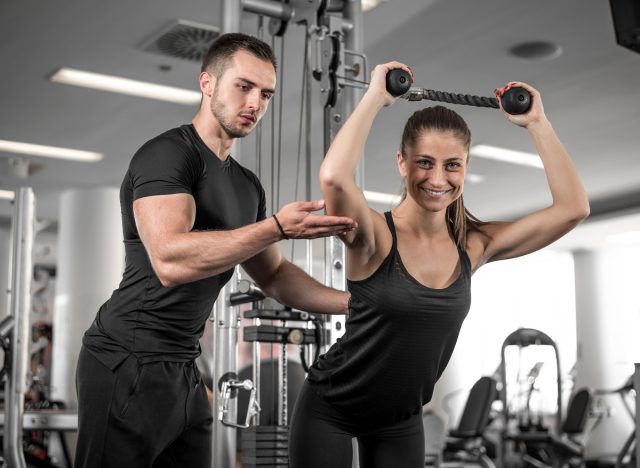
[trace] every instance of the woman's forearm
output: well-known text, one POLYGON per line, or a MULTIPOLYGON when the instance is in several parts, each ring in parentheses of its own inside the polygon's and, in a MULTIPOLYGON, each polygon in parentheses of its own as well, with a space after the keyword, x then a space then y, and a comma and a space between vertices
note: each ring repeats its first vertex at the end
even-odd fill
POLYGON ((581 181, 575 166, 563 144, 562 144, 549 121, 545 118, 537 122, 531 123, 527 128, 539 154, 542 159, 553 201, 553 206, 565 210, 569 216, 581 219, 589 215, 589 203, 586 191, 581 181))
POLYGON ((330 288, 318 282, 289 261, 283 260, 265 288, 265 292, 282 303, 294 308, 313 313, 330 314, 347 314, 350 293, 330 288))

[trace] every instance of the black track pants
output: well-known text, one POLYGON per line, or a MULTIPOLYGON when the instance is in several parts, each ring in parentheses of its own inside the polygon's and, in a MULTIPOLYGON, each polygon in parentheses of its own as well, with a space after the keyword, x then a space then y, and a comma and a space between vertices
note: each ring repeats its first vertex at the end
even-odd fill
POLYGON ((294 408, 290 429, 290 468, 352 468, 352 437, 357 437, 360 463, 360 468, 423 468, 425 461, 424 431, 421 414, 417 414, 410 419, 387 427, 372 429, 346 416, 319 397, 306 381, 294 408))
POLYGON ((112 372, 83 347, 80 352, 76 378, 79 405, 78 416, 78 441, 74 468, 184 468, 211 468, 211 434, 212 412, 200 374, 193 362, 154 362, 140 365, 132 354, 112 372))

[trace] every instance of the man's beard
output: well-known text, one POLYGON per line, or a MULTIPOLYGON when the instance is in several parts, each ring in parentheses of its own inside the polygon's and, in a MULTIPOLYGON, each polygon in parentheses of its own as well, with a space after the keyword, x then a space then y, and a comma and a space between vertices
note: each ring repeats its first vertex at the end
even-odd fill
POLYGON ((234 125, 227 114, 227 110, 225 105, 218 97, 218 88, 216 84, 213 95, 210 108, 213 115, 227 135, 231 138, 241 138, 246 136, 250 133, 254 126, 249 127, 245 127, 238 125, 234 125))

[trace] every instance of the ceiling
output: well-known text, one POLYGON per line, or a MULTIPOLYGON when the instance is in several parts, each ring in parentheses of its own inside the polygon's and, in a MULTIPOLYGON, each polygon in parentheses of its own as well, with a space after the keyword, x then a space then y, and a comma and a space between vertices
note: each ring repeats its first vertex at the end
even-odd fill
MULTIPOLYGON (((547 114, 574 159, 592 201, 594 217, 640 212, 640 55, 616 44, 609 1, 549 0, 518 2, 507 0, 389 0, 364 15, 364 49, 370 65, 396 59, 411 65, 418 85, 439 90, 485 95, 510 80, 524 80, 541 91, 547 114), (561 46, 563 53, 553 60, 524 60, 508 54, 512 46, 530 40, 549 40, 561 46)), ((31 175, 25 179, 16 177, 8 162, 15 154, 0 152, 0 190, 13 190, 21 186, 34 187, 39 218, 57 221, 59 194, 66 189, 119 185, 132 155, 142 143, 161 132, 191 120, 195 107, 86 89, 49 82, 50 75, 62 66, 195 90, 199 63, 145 51, 143 46, 162 29, 179 19, 220 26, 219 1, 187 0, 83 1, 45 2, 30 0, 10 0, 0 3, 0 139, 104 152, 104 159, 96 164, 30 157, 31 175)), ((262 160, 258 171, 255 135, 244 140, 235 155, 245 164, 260 174, 268 193, 278 186, 278 205, 304 197, 304 180, 298 175, 299 133, 304 27, 290 24, 284 42, 282 106, 281 181, 271 179, 271 126, 281 118, 268 115, 264 118, 262 160)), ((470 171, 483 176, 483 181, 465 186, 465 200, 471 211, 482 219, 509 218, 549 204, 550 199, 543 170, 475 158, 470 171)), ((398 194, 401 184, 393 158, 405 119, 421 104, 399 101, 378 116, 366 148, 365 187, 370 190, 398 194)), ((525 131, 510 124, 495 110, 455 106, 471 127, 473 144, 482 143, 531 152, 534 148, 525 131)), ((317 196, 317 168, 322 157, 321 102, 318 84, 313 85, 312 159, 313 196, 317 196)), ((256 15, 244 13, 241 30, 256 34, 258 21, 256 15)), ((10 204, 0 202, 0 218, 10 219, 10 204)), ((279 53, 281 41, 274 42, 279 53)))

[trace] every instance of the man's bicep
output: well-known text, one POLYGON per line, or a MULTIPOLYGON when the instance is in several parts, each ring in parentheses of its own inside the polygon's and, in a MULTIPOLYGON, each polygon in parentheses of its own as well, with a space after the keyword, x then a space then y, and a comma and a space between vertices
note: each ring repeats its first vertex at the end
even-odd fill
POLYGON ((179 193, 177 194, 148 196, 137 199, 133 202, 134 217, 138 233, 147 250, 156 248, 163 243, 172 235, 191 231, 195 218, 195 203, 193 197, 189 194, 179 193))

